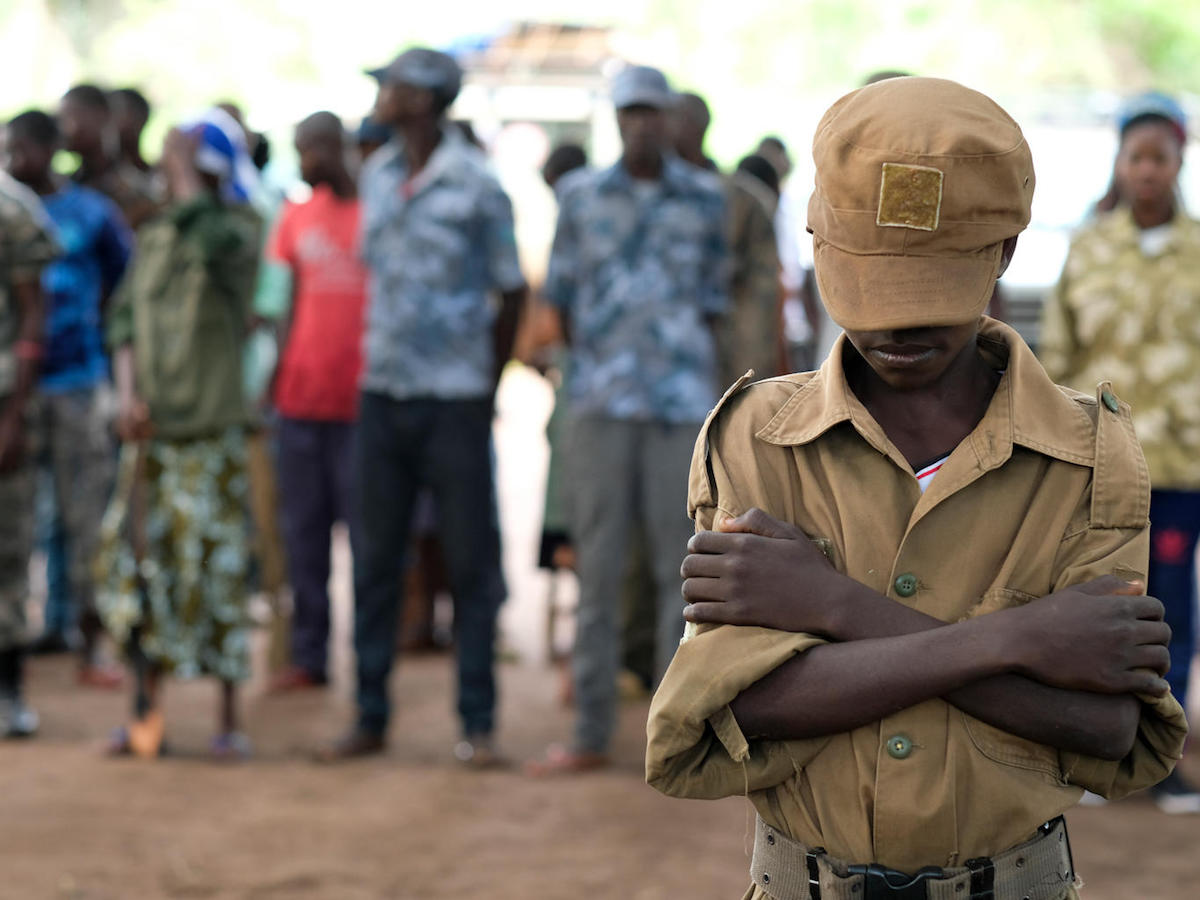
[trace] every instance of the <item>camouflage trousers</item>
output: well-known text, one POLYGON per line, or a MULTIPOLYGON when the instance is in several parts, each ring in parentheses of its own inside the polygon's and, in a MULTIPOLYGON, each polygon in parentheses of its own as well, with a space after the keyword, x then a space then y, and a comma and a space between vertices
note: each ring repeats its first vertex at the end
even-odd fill
POLYGON ((115 474, 115 449, 102 388, 87 388, 82 390, 41 395, 33 421, 40 453, 38 461, 52 476, 55 513, 60 517, 66 540, 70 597, 83 615, 95 615, 93 568, 101 522, 111 493, 115 474))
POLYGON ((244 435, 240 428, 231 428, 217 436, 182 440, 152 439, 145 446, 144 515, 145 555, 139 567, 130 540, 132 491, 137 470, 137 446, 128 443, 122 447, 116 489, 104 517, 96 561, 97 607, 105 626, 117 645, 127 646, 133 627, 139 627, 141 648, 149 660, 168 673, 184 678, 211 675, 230 682, 248 679, 250 620, 245 600, 249 555, 246 507, 249 493, 244 435))
MULTIPOLYGON (((28 596, 28 570, 33 538, 35 477, 32 459, 36 451, 36 436, 26 427, 26 452, 18 469, 0 475, 0 652, 23 645, 26 639, 25 608, 28 596)), ((7 402, 7 398, 0 396, 0 409, 7 402)))

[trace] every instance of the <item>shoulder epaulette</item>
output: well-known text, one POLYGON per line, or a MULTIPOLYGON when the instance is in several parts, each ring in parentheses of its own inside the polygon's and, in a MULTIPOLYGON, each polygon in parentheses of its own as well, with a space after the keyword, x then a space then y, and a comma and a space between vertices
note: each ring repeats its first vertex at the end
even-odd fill
POLYGON ((1145 528, 1149 521, 1150 479, 1146 463, 1135 433, 1129 405, 1117 398, 1109 382, 1101 382, 1096 391, 1097 406, 1095 455, 1090 522, 1093 528, 1145 528))
POLYGON ((694 514, 695 508, 702 506, 713 506, 716 501, 716 487, 711 465, 709 441, 709 432, 712 425, 729 399, 743 389, 745 385, 755 380, 754 370, 748 370, 729 387, 709 413, 701 427, 695 446, 689 488, 689 515, 694 514))

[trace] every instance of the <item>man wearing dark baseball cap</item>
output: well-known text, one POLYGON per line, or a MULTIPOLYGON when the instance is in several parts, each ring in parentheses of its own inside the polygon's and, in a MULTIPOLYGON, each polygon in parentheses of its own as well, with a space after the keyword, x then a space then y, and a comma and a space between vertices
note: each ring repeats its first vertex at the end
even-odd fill
POLYGON ((494 392, 501 372, 510 355, 526 287, 517 258, 511 202, 487 167, 486 159, 444 117, 462 87, 462 70, 448 54, 421 47, 406 50, 388 65, 370 72, 380 84, 372 120, 396 132, 396 137, 370 157, 361 172, 362 250, 370 275, 354 473, 357 520, 353 529, 358 721, 341 739, 320 751, 320 759, 331 761, 379 752, 384 745, 391 712, 386 683, 392 664, 403 558, 397 551, 407 545, 414 503, 420 489, 429 488, 438 507, 439 529, 455 605, 459 711, 462 731, 454 756, 471 767, 496 762, 492 743, 495 709, 494 652, 497 610, 504 599, 490 447, 494 392))
POLYGON ((404 51, 386 66, 368 70, 367 73, 378 81, 382 90, 385 85, 406 85, 427 90, 433 93, 444 111, 453 101, 461 88, 462 72, 456 61, 450 55, 428 48, 416 47, 404 51))
POLYGON ((1078 896, 1062 814, 1087 790, 1118 797, 1163 779, 1181 755, 1187 724, 1165 681, 1168 633, 1158 600, 1142 596, 1147 565, 1149 484, 1128 411, 1104 383, 1090 396, 1054 386, 1016 331, 980 315, 1029 218, 1034 179, 1030 153, 1018 125, 988 97, 947 80, 906 77, 870 85, 841 99, 824 115, 815 135, 816 189, 809 208, 818 280, 831 317, 846 329, 820 370, 733 388, 709 418, 695 446, 688 500, 698 529, 683 565, 688 632, 652 704, 646 774, 653 786, 678 797, 748 796, 758 813, 749 898, 946 897, 1051 900, 1078 896))

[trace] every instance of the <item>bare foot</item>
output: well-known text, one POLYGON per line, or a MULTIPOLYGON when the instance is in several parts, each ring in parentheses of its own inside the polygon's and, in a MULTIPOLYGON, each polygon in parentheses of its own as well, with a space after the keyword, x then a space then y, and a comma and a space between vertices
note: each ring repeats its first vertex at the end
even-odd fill
POLYGON ((583 774, 607 767, 611 761, 606 754, 586 751, 577 751, 571 750, 556 744, 548 747, 545 756, 541 759, 528 761, 525 766, 525 772, 528 776, 540 778, 583 774))
POLYGON ((278 694, 324 688, 327 684, 326 677, 318 677, 299 666, 288 666, 275 674, 270 680, 267 690, 268 694, 278 694))
POLYGON ((77 678, 78 683, 82 686, 108 690, 120 689, 124 682, 124 674, 122 669, 116 666, 97 664, 87 664, 80 668, 77 678))
POLYGON ((557 699, 560 705, 565 708, 570 708, 574 706, 575 699, 573 673, 569 663, 560 667, 559 674, 559 686, 557 699))

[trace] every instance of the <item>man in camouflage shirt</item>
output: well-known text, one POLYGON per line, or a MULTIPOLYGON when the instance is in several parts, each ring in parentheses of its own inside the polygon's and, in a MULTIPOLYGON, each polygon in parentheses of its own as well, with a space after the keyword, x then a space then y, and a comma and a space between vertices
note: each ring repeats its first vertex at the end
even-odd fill
POLYGON ((358 722, 341 740, 319 752, 326 762, 376 752, 383 748, 390 711, 386 685, 392 663, 403 556, 418 488, 429 487, 437 505, 439 531, 455 605, 461 740, 454 749, 459 760, 474 767, 495 761, 491 745, 495 708, 494 649, 497 611, 504 594, 490 446, 493 399, 501 370, 509 358, 526 287, 518 263, 510 201, 488 169, 485 157, 444 120, 461 86, 461 71, 451 56, 415 47, 372 74, 380 82, 374 120, 395 129, 400 137, 372 155, 361 176, 363 254, 369 271, 365 350, 355 463, 357 528, 353 529, 358 722))
POLYGON ((678 96, 672 115, 675 152, 685 161, 711 172, 721 180, 726 202, 726 227, 730 264, 730 310, 718 334, 719 380, 722 391, 752 368, 758 380, 779 374, 783 346, 781 302, 780 262, 774 218, 779 198, 758 179, 739 170, 722 176, 714 163, 704 152, 704 139, 712 118, 706 101, 696 93, 683 93, 678 96))
POLYGON ((65 149, 80 156, 80 166, 71 176, 76 183, 100 192, 110 198, 120 210, 130 228, 135 231, 145 222, 161 210, 165 202, 161 187, 149 172, 143 172, 116 154, 118 138, 112 119, 110 103, 104 91, 95 85, 79 84, 68 90, 59 104, 59 121, 65 149))
POLYGON ((578 718, 571 748, 552 748, 546 759, 529 765, 533 775, 576 772, 604 765, 615 724, 619 649, 617 604, 634 526, 642 522, 657 597, 656 676, 663 674, 682 635, 679 564, 692 529, 685 513, 687 471, 697 429, 717 399, 717 359, 713 328, 727 312, 725 208, 719 179, 671 155, 667 112, 676 100, 661 72, 648 67, 630 67, 616 77, 612 91, 624 148, 622 159, 609 169, 566 176, 561 186, 559 219, 545 287, 547 298, 560 311, 572 350, 569 390, 568 464, 572 531, 576 544, 581 590, 573 661, 578 718))
POLYGON ((58 247, 49 230, 51 226, 35 195, 5 173, 0 171, 0 735, 9 737, 31 735, 37 728, 37 715, 23 704, 21 696, 22 654, 25 637, 24 607, 27 590, 27 572, 32 545, 34 473, 32 463, 36 449, 28 446, 30 409, 38 362, 42 354, 42 299, 40 285, 41 269, 58 255, 58 247))

